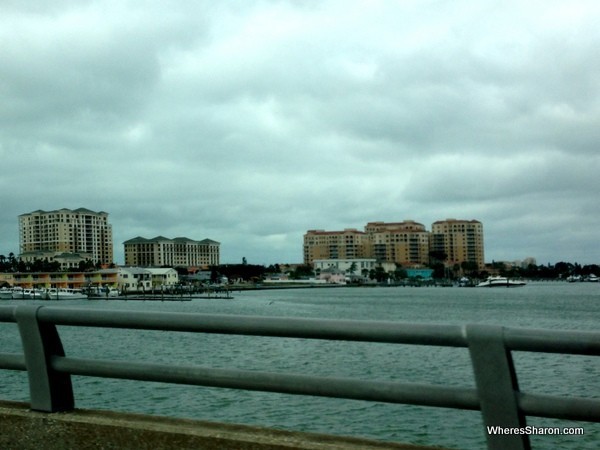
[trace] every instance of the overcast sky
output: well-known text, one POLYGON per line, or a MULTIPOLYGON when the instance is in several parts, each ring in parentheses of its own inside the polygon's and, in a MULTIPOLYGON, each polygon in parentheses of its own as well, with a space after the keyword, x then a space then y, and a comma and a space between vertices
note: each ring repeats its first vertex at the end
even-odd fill
POLYGON ((40 209, 83 208, 108 212, 113 228, 116 263, 124 263, 122 242, 135 236, 208 238, 221 242, 221 262, 264 264, 302 261, 302 235, 309 229, 363 228, 366 222, 414 220, 431 229, 432 222, 448 218, 475 219, 483 222, 486 262, 536 257, 538 265, 560 261, 600 264, 600 5, 599 1, 350 1, 92 1, 1 1, 0 6, 0 254, 19 253, 18 215, 40 209))

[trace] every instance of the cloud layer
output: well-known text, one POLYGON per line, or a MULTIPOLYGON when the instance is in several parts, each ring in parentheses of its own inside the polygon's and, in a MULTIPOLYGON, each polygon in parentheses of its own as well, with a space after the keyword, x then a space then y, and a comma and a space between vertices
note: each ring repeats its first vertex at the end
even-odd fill
POLYGON ((18 252, 17 215, 35 210, 84 207, 108 212, 114 229, 116 262, 122 262, 122 242, 138 235, 220 240, 224 262, 274 263, 302 261, 302 234, 309 229, 361 228, 369 221, 414 219, 427 225, 449 217, 480 220, 484 223, 486 260, 510 260, 533 256, 541 263, 562 261, 600 263, 597 228, 600 157, 600 52, 600 5, 591 1, 498 2, 274 1, 244 2, 115 2, 36 2, 36 6, 9 1, 0 6, 0 144, 2 208, 0 223, 0 253, 18 252))

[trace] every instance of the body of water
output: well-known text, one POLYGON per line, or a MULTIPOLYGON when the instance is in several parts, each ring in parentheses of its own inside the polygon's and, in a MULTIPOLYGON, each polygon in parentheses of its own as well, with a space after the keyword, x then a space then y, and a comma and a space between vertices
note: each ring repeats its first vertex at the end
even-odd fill
MULTIPOLYGON (((414 323, 455 324, 480 323, 519 327, 570 330, 598 330, 600 322, 600 285, 593 283, 551 283, 533 283, 517 289, 417 288, 370 288, 300 289, 235 292, 233 300, 201 299, 186 302, 132 301, 63 301, 43 304, 105 309, 365 320, 380 320, 414 323)), ((468 449, 485 448, 485 435, 479 412, 310 397, 83 377, 73 377, 77 408, 107 409, 238 423, 323 433, 361 436, 376 439, 468 449)), ((474 382, 467 349, 272 338, 130 330, 59 327, 66 353, 71 356, 174 363, 249 370, 283 371, 309 374, 429 383, 473 388, 474 382)), ((600 357, 515 353, 520 388, 525 392, 600 398, 600 357)), ((527 424, 537 426, 576 426, 585 428, 585 436, 532 436, 533 449, 600 449, 600 424, 559 421, 530 417, 527 424)), ((22 372, 0 371, 0 399, 28 401, 27 376, 22 372)), ((15 324, 0 324, 0 348, 4 351, 21 352, 18 331, 15 324)), ((4 301, 0 304, 13 304, 22 301, 4 301)))

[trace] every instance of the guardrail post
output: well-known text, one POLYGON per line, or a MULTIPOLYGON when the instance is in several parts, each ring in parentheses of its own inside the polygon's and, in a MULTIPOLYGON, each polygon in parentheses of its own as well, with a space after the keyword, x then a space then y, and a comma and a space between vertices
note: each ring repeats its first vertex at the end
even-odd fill
POLYGON ((528 435, 519 433, 525 426, 525 417, 519 410, 515 393, 519 390, 514 366, 510 352, 506 349, 503 339, 503 328, 499 326, 479 325, 466 325, 465 330, 470 352, 485 430, 488 445, 488 449, 501 450, 509 449, 520 450, 527 450, 531 449, 528 435), (490 427, 501 427, 497 434, 490 432, 490 427))
POLYGON ((55 356, 65 356, 63 347, 55 325, 51 324, 40 323, 37 318, 38 310, 43 306, 18 306, 15 311, 15 317, 21 337, 29 380, 30 394, 30 408, 37 411, 52 412, 72 410, 74 406, 74 398, 70 374, 59 373, 53 370, 50 365, 50 357, 55 356))

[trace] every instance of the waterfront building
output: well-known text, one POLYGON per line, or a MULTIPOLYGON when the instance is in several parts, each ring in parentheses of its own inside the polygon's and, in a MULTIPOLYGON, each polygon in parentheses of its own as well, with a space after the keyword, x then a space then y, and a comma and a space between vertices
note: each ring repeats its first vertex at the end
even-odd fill
POLYGON ((425 280, 430 280, 432 279, 433 269, 425 268, 407 268, 409 269, 404 269, 406 270, 406 274, 408 278, 419 278, 425 280))
POLYGON ((304 255, 304 263, 310 265, 317 259, 356 259, 366 257, 365 251, 366 249, 365 244, 367 237, 366 233, 352 228, 341 231, 309 230, 304 236, 304 243, 303 247, 304 255))
POLYGON ((179 282, 179 278, 178 273, 175 269, 171 268, 147 268, 151 275, 151 283, 153 287, 158 287, 165 286, 165 287, 177 285, 179 282))
POLYGON ((304 236, 304 264, 312 264, 317 260, 343 260, 372 259, 382 263, 392 263, 403 266, 423 265, 428 263, 429 247, 429 233, 422 224, 409 220, 390 223, 382 222, 369 222, 365 227, 365 231, 360 231, 356 229, 346 229, 342 231, 309 230, 304 236))
MULTIPOLYGON (((304 263, 313 265, 317 269, 326 267, 321 265, 314 265, 316 261, 372 259, 382 266, 386 265, 386 271, 394 271, 396 267, 419 268, 430 264, 432 252, 446 255, 445 264, 450 267, 472 262, 481 271, 484 267, 483 227, 480 221, 448 219, 435 222, 432 226, 432 231, 427 231, 423 224, 410 220, 399 222, 368 222, 363 231, 355 229, 346 229, 342 231, 309 230, 304 236, 304 263)), ((328 267, 334 267, 330 261, 328 267)))
POLYGON ((137 267, 120 267, 118 271, 118 287, 120 291, 124 293, 131 292, 150 292, 152 289, 152 275, 151 271, 145 268, 137 267))
POLYGON ((369 272, 374 269, 378 265, 376 259, 372 258, 364 258, 360 259, 319 259, 313 261, 313 267, 315 271, 319 273, 325 270, 335 269, 351 275, 362 275, 365 270, 369 272))
POLYGON ((39 210, 19 216, 19 229, 20 253, 23 258, 35 258, 35 252, 41 252, 48 258, 61 254, 80 254, 84 260, 88 257, 95 264, 111 264, 113 260, 113 246, 112 227, 108 222, 108 214, 104 212, 95 212, 84 208, 80 208, 75 210, 63 209, 48 211, 39 210))
POLYGON ((32 264, 37 260, 45 261, 58 263, 60 270, 66 270, 75 269, 79 268, 81 262, 92 261, 93 255, 90 253, 59 253, 51 251, 35 251, 33 252, 24 252, 19 255, 19 260, 25 263, 32 264))
POLYGON ((333 268, 325 269, 318 274, 317 279, 324 281, 329 284, 345 285, 350 278, 346 275, 345 271, 333 268))
POLYGON ((12 273, 0 273, 0 287, 11 287, 14 283, 14 274, 12 273))
POLYGON ((164 266, 175 267, 197 267, 218 265, 220 258, 220 243, 209 239, 197 241, 183 237, 171 239, 161 236, 150 239, 137 237, 124 242, 125 266, 156 267, 164 266))
POLYGON ((424 225, 411 220, 404 220, 406 221, 389 223, 381 222, 371 222, 366 225, 365 230, 368 236, 367 242, 369 247, 367 253, 379 261, 392 262, 402 266, 413 266, 424 265, 429 262, 429 242, 430 234, 426 229, 424 225))
POLYGON ((483 227, 482 223, 476 220, 467 220, 447 219, 442 221, 437 221, 432 224, 430 248, 432 252, 444 253, 446 256, 445 264, 449 267, 466 263, 473 263, 479 271, 485 267, 484 258, 483 227))
POLYGON ((27 273, 15 273, 11 275, 12 279, 10 283, 13 287, 20 287, 24 289, 42 289, 57 288, 84 289, 91 286, 116 288, 118 280, 118 269, 102 269, 97 271, 87 272, 49 272, 27 273))

